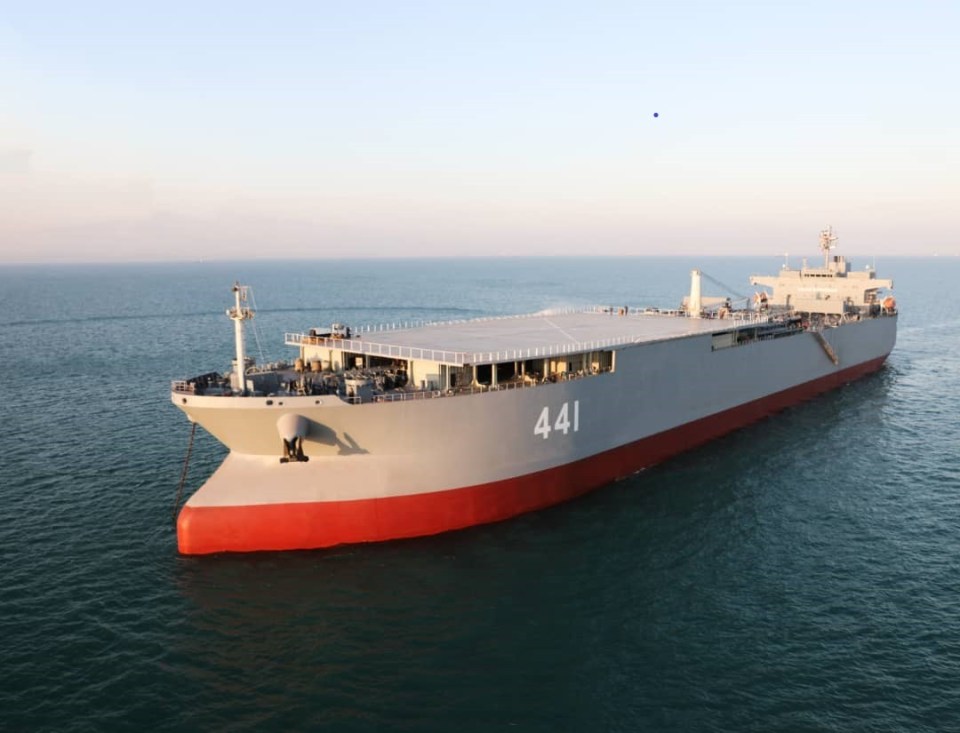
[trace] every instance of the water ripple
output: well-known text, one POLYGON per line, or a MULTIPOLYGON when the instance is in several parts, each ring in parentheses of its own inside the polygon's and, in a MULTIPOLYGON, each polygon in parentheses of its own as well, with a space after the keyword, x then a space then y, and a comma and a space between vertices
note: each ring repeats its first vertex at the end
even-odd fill
MULTIPOLYGON (((0 292, 9 316, 0 345, 13 406, 1 422, 0 558, 4 568, 0 613, 0 716, 9 730, 428 730, 940 731, 960 717, 957 534, 960 517, 960 319, 930 294, 949 263, 904 263, 903 321, 898 348, 882 372, 569 504, 503 523, 432 538, 312 553, 186 558, 177 556, 170 514, 189 430, 167 401, 166 380, 229 361, 229 324, 223 324, 221 271, 127 270, 25 275, 0 292), (169 283, 183 281, 176 299, 169 283)), ((438 303, 481 303, 489 313, 550 307, 575 282, 597 282, 596 302, 636 302, 636 289, 658 293, 657 268, 628 260, 569 264, 479 263, 483 288, 471 269, 452 263, 404 269, 406 283, 390 301, 394 274, 360 265, 354 274, 383 284, 376 307, 357 302, 349 266, 340 264, 326 297, 382 319, 438 303)), ((260 293, 285 292, 271 315, 310 311, 298 304, 317 301, 310 282, 278 266, 263 266, 260 293)), ((188 487, 196 487, 222 460, 222 447, 200 433, 188 487)))

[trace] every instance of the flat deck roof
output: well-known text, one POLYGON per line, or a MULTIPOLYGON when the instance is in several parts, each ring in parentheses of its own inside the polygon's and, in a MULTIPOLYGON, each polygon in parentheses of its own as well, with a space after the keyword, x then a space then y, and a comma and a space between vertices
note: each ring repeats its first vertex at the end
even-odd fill
POLYGON ((625 315, 597 310, 534 314, 428 324, 410 328, 364 331, 349 339, 314 338, 303 334, 286 334, 286 343, 290 345, 314 344, 355 353, 410 359, 424 359, 456 365, 493 363, 599 350, 725 331, 750 322, 762 322, 767 320, 751 313, 748 318, 700 319, 660 313, 630 312, 625 315))

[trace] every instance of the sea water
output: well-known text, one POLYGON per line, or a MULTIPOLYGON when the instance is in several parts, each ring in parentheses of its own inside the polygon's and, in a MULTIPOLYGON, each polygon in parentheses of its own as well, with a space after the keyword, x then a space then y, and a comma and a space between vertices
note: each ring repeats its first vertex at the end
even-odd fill
MULTIPOLYGON (((224 314, 235 279, 255 287, 257 335, 248 337, 249 352, 268 360, 293 356, 282 335, 340 321, 354 326, 475 317, 595 304, 676 307, 695 265, 739 294, 751 295, 747 275, 776 272, 776 258, 648 259, 569 258, 13 266, 0 268, 0 410, 0 730, 656 731, 932 731, 960 727, 960 320, 955 292, 960 259, 883 259, 879 275, 894 278, 901 315, 897 347, 881 372, 570 503, 493 525, 427 538, 308 552, 182 557, 175 550, 174 503, 190 426, 168 398, 170 380, 229 367, 233 327, 224 314)), ((224 448, 200 430, 185 489, 194 491, 224 458, 224 448)), ((708 282, 707 294, 727 294, 708 282)))

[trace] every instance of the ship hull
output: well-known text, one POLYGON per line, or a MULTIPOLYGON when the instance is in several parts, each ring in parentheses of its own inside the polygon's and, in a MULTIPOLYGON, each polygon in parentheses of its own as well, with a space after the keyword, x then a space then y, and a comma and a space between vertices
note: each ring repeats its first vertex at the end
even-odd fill
POLYGON ((880 369, 895 342, 896 317, 844 324, 826 335, 839 364, 835 364, 810 332, 716 351, 709 335, 651 343, 619 351, 615 373, 521 390, 392 404, 354 405, 293 399, 252 410, 244 399, 193 399, 179 406, 231 448, 231 455, 181 511, 178 521, 178 542, 181 553, 305 549, 426 535, 500 520, 567 500, 880 369), (279 464, 275 421, 289 411, 307 417, 312 427, 305 445, 310 462, 279 464))

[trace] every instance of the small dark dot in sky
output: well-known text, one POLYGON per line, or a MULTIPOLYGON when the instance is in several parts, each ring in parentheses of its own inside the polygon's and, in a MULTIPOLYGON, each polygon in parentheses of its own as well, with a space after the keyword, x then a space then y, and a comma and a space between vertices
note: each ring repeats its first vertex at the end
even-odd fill
POLYGON ((659 113, 655 112, 653 115, 654 119, 655 118, 659 117, 659 113))

